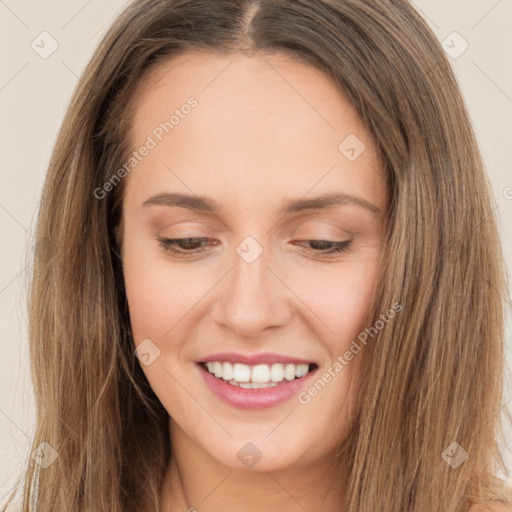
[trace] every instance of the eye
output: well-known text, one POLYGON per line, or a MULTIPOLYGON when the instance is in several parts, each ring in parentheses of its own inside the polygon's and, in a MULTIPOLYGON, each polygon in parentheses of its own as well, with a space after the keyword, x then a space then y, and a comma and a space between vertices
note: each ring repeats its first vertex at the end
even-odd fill
POLYGON ((208 242, 209 238, 201 238, 195 237, 187 238, 171 239, 159 237, 158 240, 160 245, 167 251, 178 256, 183 256, 185 257, 190 254, 196 254, 204 251, 204 242, 208 242), (181 246, 183 249, 177 249, 176 246, 181 246))
MULTIPOLYGON (((160 237, 158 239, 160 245, 167 251, 179 257, 186 257, 190 255, 199 254, 206 250, 205 246, 211 239, 196 237, 171 239, 160 237)), ((352 241, 351 240, 341 241, 313 240, 308 240, 301 242, 308 244, 314 253, 318 255, 335 255, 347 251, 352 241)), ((213 244, 218 246, 218 243, 213 244)))
POLYGON ((326 254, 327 255, 331 255, 347 251, 352 241, 353 240, 339 241, 315 240, 307 240, 303 241, 315 250, 312 251, 320 255, 326 254))

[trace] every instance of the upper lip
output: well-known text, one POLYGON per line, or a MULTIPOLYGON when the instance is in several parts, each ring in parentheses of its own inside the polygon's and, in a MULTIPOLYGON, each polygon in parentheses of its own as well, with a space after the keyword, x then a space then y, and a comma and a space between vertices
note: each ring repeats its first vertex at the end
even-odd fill
POLYGON ((221 362, 239 363, 251 366, 262 364, 275 364, 279 363, 304 364, 315 364, 313 361, 285 355, 274 353, 245 354, 233 352, 225 352, 210 355, 200 359, 196 362, 202 363, 218 361, 221 362))

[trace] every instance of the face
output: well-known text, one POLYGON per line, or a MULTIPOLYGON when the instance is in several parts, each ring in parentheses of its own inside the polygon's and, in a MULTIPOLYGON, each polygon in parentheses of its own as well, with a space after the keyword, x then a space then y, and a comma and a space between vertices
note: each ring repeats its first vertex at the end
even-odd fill
POLYGON ((367 325, 379 277, 387 200, 384 176, 374 141, 344 94, 320 71, 283 54, 249 57, 241 55, 221 56, 198 52, 184 54, 162 65, 136 94, 131 140, 138 155, 126 177, 121 233, 123 267, 133 335, 141 365, 156 395, 172 418, 170 432, 173 443, 186 444, 209 459, 229 467, 271 471, 313 463, 326 457, 349 433, 357 413, 364 348, 347 360, 347 352, 367 325))

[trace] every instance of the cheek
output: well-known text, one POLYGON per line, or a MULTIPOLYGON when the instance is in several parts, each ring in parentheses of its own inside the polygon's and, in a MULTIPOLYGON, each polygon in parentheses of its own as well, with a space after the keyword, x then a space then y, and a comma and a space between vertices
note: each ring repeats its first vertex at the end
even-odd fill
POLYGON ((141 364, 141 368, 154 392, 168 412, 181 418, 181 414, 200 420, 197 411, 192 411, 193 407, 187 394, 181 392, 181 387, 173 376, 180 375, 179 380, 186 379, 181 357, 186 346, 187 334, 190 326, 187 322, 187 316, 198 301, 207 292, 206 285, 191 277, 189 271, 170 266, 163 258, 156 258, 140 253, 126 251, 124 263, 124 275, 131 327, 135 347, 142 343, 150 339, 152 354, 158 354, 150 365, 141 364))
POLYGON ((374 300, 378 282, 378 260, 376 258, 363 261, 351 261, 331 267, 326 270, 308 273, 303 272, 300 281, 295 278, 297 294, 303 301, 309 309, 311 309, 324 325, 323 333, 331 333, 324 340, 329 340, 330 350, 337 353, 356 336, 367 324, 374 300))
POLYGON ((163 286, 163 280, 158 266, 146 264, 143 258, 132 257, 128 255, 125 261, 124 268, 125 284, 135 345, 145 338, 159 339, 165 331, 172 327, 170 312, 179 306, 173 286, 163 286))
POLYGON ((170 265, 163 255, 158 255, 154 249, 150 252, 147 247, 143 250, 138 248, 136 244, 132 246, 128 243, 125 249, 123 257, 123 269, 131 322, 135 344, 146 338, 154 339, 159 344, 187 314, 198 300, 208 292, 208 284, 206 280, 201 278, 199 273, 188 268, 184 265, 170 265))

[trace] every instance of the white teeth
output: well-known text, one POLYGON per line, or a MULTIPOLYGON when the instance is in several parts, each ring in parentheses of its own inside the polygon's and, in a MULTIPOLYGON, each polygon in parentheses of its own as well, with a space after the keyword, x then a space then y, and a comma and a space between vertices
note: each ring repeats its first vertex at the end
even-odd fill
POLYGON ((222 363, 216 361, 214 364, 213 368, 215 377, 220 378, 222 377, 223 373, 223 367, 222 363))
POLYGON ((223 373, 222 378, 225 380, 231 380, 233 377, 233 368, 232 364, 228 362, 224 362, 223 365, 223 373))
POLYGON ((238 382, 249 382, 251 378, 251 368, 247 365, 235 363, 233 367, 233 379, 238 382))
POLYGON ((284 369, 282 364, 274 364, 273 366, 272 364, 270 371, 271 381, 275 382, 279 382, 283 380, 284 378, 284 369))
POLYGON ((256 383, 250 382, 248 383, 241 383, 240 382, 239 387, 250 389, 258 389, 277 386, 277 383, 270 382, 266 383, 256 383))
POLYGON ((233 365, 228 362, 215 361, 206 363, 206 367, 209 373, 234 385, 240 384, 240 387, 249 388, 254 388, 271 387, 284 380, 290 381, 302 377, 308 373, 309 368, 309 364, 300 364, 296 365, 291 363, 284 365, 279 363, 270 365, 265 364, 261 364, 253 366, 237 363, 233 365))
POLYGON ((295 377, 295 365, 291 364, 287 364, 285 368, 284 369, 284 375, 287 380, 293 380, 295 377))
POLYGON ((251 381, 255 383, 268 383, 270 380, 270 370, 268 365, 264 364, 260 364, 253 367, 251 371, 251 381))

